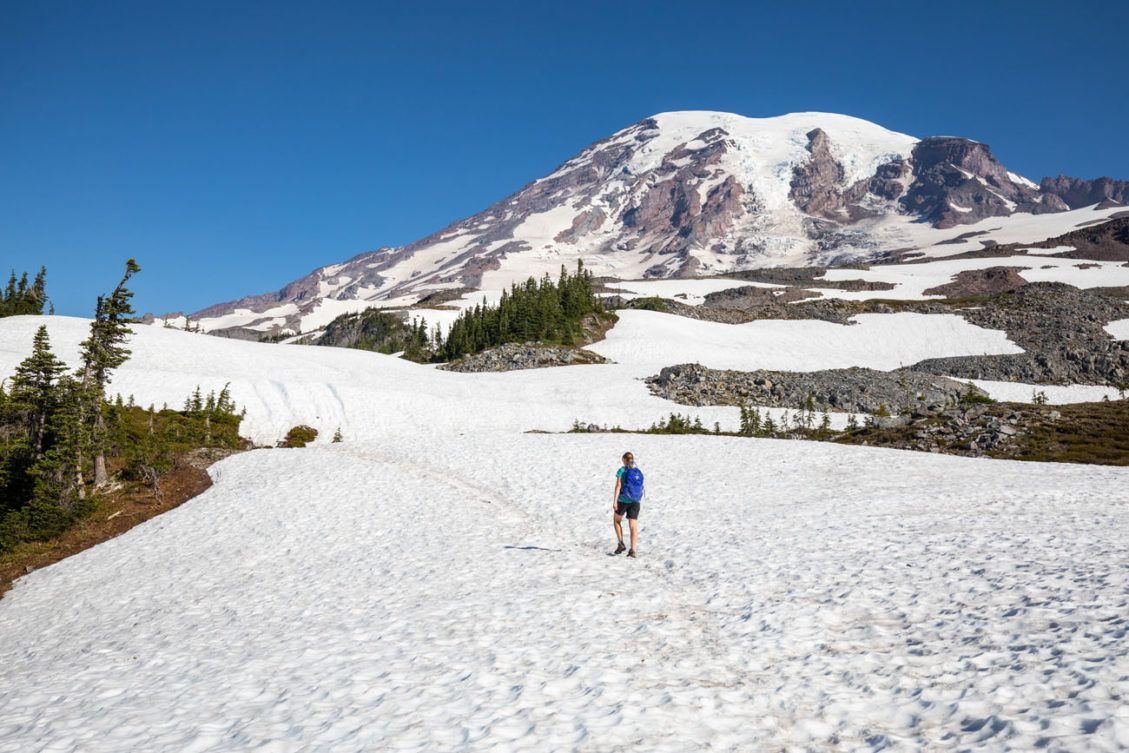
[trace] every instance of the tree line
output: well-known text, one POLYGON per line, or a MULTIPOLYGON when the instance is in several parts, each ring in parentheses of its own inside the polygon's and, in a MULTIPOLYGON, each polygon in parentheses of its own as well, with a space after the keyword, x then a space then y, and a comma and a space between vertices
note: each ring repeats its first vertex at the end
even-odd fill
POLYGON ((22 315, 39 315, 44 314, 48 304, 46 292, 46 268, 42 267, 30 283, 28 273, 24 272, 18 279, 13 268, 7 284, 0 294, 0 318, 4 317, 22 315))

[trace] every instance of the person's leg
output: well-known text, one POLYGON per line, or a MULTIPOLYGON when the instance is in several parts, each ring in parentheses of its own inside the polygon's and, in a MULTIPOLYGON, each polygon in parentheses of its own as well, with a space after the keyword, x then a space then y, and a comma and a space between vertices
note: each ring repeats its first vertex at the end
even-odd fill
POLYGON ((621 524, 623 517, 621 514, 613 513, 613 524, 617 539, 621 545, 623 542, 623 533, 621 524))
POLYGON ((637 519, 632 518, 629 519, 630 539, 631 542, 629 551, 634 552, 636 549, 638 530, 637 519))

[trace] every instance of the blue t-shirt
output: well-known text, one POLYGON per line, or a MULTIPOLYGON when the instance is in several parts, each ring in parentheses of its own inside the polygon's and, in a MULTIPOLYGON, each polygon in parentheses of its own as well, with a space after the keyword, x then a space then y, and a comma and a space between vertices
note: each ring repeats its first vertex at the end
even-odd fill
MULTIPOLYGON (((626 504, 637 503, 641 502, 641 500, 633 500, 626 497, 622 493, 618 496, 618 502, 626 504)), ((617 479, 622 479, 623 476, 627 469, 626 467, 620 467, 616 473, 617 479)), ((621 487, 621 492, 622 492, 622 485, 621 487)))

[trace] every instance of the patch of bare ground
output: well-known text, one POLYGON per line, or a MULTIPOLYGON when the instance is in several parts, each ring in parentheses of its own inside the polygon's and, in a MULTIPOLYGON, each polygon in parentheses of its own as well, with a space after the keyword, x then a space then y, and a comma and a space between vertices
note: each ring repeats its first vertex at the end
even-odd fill
POLYGON ((35 570, 48 566, 117 536, 146 521, 178 506, 207 490, 212 484, 207 467, 240 450, 200 449, 186 453, 177 459, 172 470, 160 476, 156 484, 128 483, 101 495, 94 510, 58 537, 45 541, 26 542, 0 557, 0 599, 9 590, 16 579, 35 570))

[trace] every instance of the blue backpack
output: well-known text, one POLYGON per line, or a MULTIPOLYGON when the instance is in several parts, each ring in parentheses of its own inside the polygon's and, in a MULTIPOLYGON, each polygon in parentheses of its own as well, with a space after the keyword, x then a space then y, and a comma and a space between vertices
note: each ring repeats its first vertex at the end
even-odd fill
POLYGON ((622 477, 621 484, 620 495, 625 498, 634 501, 640 501, 643 495, 644 475, 641 470, 635 467, 627 467, 622 477))

